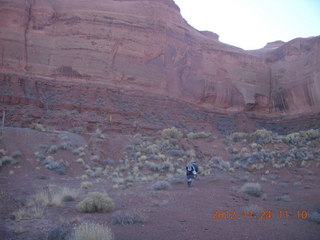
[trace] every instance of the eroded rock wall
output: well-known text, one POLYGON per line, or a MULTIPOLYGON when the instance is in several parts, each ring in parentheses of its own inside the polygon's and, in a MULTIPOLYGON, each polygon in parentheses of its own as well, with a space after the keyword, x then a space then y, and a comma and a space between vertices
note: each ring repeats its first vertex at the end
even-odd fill
POLYGON ((17 74, 21 76, 41 78, 51 82, 52 88, 59 88, 60 82, 68 82, 74 84, 101 84, 106 87, 140 91, 140 94, 158 94, 175 98, 203 106, 211 110, 232 112, 251 111, 265 114, 286 112, 288 113, 318 111, 320 105, 319 46, 320 38, 300 39, 287 43, 278 43, 258 51, 247 51, 219 42, 218 35, 206 32, 200 32, 191 27, 181 16, 178 8, 172 0, 53 0, 17 0, 7 1, 3 0, 0 4, 0 50, 1 56, 0 71, 5 74, 17 74))

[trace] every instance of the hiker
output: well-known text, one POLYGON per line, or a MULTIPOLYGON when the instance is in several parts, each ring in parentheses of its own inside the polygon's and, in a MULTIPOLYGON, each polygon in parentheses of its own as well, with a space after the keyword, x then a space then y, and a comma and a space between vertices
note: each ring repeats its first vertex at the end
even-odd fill
POLYGON ((196 174, 197 174, 195 166, 194 167, 193 163, 191 163, 187 165, 186 168, 187 183, 188 187, 191 187, 192 183, 193 180, 196 174))
POLYGON ((194 168, 194 174, 195 178, 198 176, 199 172, 199 168, 195 160, 193 163, 192 161, 192 165, 194 168))

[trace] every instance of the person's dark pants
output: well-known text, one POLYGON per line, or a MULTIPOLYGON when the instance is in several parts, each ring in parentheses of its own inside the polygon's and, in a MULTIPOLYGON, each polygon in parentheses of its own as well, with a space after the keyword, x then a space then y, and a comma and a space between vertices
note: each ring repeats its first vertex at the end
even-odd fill
POLYGON ((187 175, 187 183, 188 187, 191 187, 192 183, 193 178, 194 180, 194 175, 187 175))

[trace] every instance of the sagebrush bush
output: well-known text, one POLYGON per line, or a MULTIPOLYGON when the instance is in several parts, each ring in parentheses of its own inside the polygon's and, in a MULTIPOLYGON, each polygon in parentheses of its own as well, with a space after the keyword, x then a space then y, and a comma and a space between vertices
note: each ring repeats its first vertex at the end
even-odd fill
POLYGON ((2 156, 4 157, 0 158, 0 167, 13 162, 13 158, 9 156, 2 156))
POLYGON ((125 212, 123 211, 115 213, 112 218, 112 224, 116 225, 120 225, 124 226, 125 225, 140 224, 144 223, 146 219, 145 215, 139 211, 135 210, 131 210, 133 211, 129 211, 125 212))
POLYGON ((265 129, 259 129, 252 133, 251 136, 256 143, 260 144, 264 144, 271 143, 273 139, 273 132, 265 129))
POLYGON ((187 136, 189 139, 193 139, 206 138, 210 137, 212 134, 210 132, 206 132, 202 131, 203 132, 192 132, 187 134, 187 136))
POLYGON ((220 170, 224 171, 228 171, 230 168, 230 162, 226 161, 225 161, 220 157, 213 157, 211 160, 212 164, 213 162, 213 167, 214 167, 220 170))
POLYGON ((113 238, 113 234, 111 230, 108 226, 100 224, 94 223, 82 223, 74 228, 71 240, 112 240, 113 238))
POLYGON ((248 135, 247 133, 243 132, 235 132, 233 133, 232 133, 231 137, 232 141, 236 142, 247 139, 248 135))
POLYGON ((80 202, 77 206, 77 209, 81 212, 85 213, 104 212, 110 212, 114 210, 115 205, 112 200, 112 199, 99 192, 89 192, 85 199, 80 202))
MULTIPOLYGON (((85 182, 82 182, 80 187, 86 189, 87 189, 93 186, 93 184, 92 183, 88 181, 83 181, 85 182)), ((84 176, 86 176, 82 178, 88 177, 87 176, 87 175, 82 175, 84 176)))
POLYGON ((175 127, 171 127, 173 128, 169 128, 162 130, 162 134, 161 132, 162 137, 167 138, 171 138, 178 139, 182 138, 183 134, 175 127))
POLYGON ((35 124, 34 123, 33 129, 37 130, 38 131, 45 132, 46 131, 43 125, 41 124, 37 124, 39 123, 35 124))
POLYGON ((246 183, 240 188, 239 192, 242 193, 244 193, 252 196, 259 197, 262 195, 261 185, 258 183, 246 183))
POLYGON ((156 191, 169 189, 171 185, 170 184, 169 182, 165 181, 158 181, 153 184, 152 185, 152 189, 156 191))
POLYGON ((297 133, 293 133, 286 135, 283 139, 283 141, 287 144, 298 145, 300 143, 301 139, 301 138, 300 134, 296 132, 297 133))

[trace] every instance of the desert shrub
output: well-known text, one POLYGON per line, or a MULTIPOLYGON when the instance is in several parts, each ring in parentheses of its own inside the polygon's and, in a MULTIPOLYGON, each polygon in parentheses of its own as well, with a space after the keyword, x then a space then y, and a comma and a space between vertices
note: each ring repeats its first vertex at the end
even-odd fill
POLYGON ((259 129, 252 133, 251 136, 253 140, 254 141, 259 144, 264 144, 271 143, 273 139, 273 132, 265 129, 259 129))
POLYGON ((49 147, 48 152, 49 154, 53 154, 57 152, 58 151, 58 147, 59 146, 53 145, 49 147))
POLYGON ((65 172, 65 167, 69 164, 61 159, 59 161, 53 160, 55 159, 51 156, 47 156, 43 162, 42 163, 46 168, 55 172, 61 175, 63 175, 65 172))
POLYGON ((212 134, 210 132, 206 132, 202 131, 203 132, 192 132, 187 134, 187 136, 189 139, 193 139, 206 138, 210 137, 212 134))
POLYGON ((43 132, 46 131, 43 125, 41 124, 37 124, 39 123, 33 125, 33 129, 35 129, 35 130, 43 132))
POLYGON ((60 150, 64 150, 68 151, 72 149, 72 144, 70 142, 64 141, 59 145, 58 149, 59 147, 60 150))
POLYGON ((43 206, 45 207, 50 205, 51 201, 50 196, 50 192, 46 190, 40 190, 33 195, 29 197, 27 204, 27 206, 43 206))
POLYGON ((14 159, 11 157, 7 156, 3 156, 0 160, 0 167, 5 165, 8 164, 12 163, 14 159))
POLYGON ((228 161, 224 161, 221 157, 213 157, 211 161, 213 163, 213 167, 218 169, 222 171, 228 171, 230 168, 230 163, 228 161))
POLYGON ((170 184, 169 182, 165 181, 158 181, 156 182, 151 186, 153 190, 157 191, 169 189, 171 185, 170 184))
POLYGON ((231 137, 232 141, 236 142, 247 139, 248 135, 247 133, 241 132, 235 132, 233 133, 232 133, 231 137))
POLYGON ((23 157, 22 156, 22 155, 21 151, 14 151, 11 155, 12 158, 15 159, 23 157))
POLYGON ((85 155, 85 154, 84 150, 85 151, 84 147, 79 147, 73 150, 72 151, 73 154, 75 155, 79 155, 81 157, 85 155))
POLYGON ((79 190, 77 189, 72 189, 67 187, 63 187, 56 190, 52 190, 51 193, 51 205, 58 206, 62 206, 62 202, 73 201, 76 199, 79 194, 79 190))
MULTIPOLYGON (((86 189, 87 189, 93 186, 93 184, 91 182, 85 181, 83 182, 82 182, 80 187, 86 189)), ((87 176, 86 174, 85 176, 87 176)))
POLYGON ((95 161, 96 162, 100 160, 100 156, 96 155, 94 155, 90 157, 91 162, 92 161, 95 161))
POLYGON ((249 195, 252 196, 256 197, 260 197, 262 193, 261 186, 259 183, 245 183, 239 190, 240 193, 244 193, 249 195))
POLYGON ((97 129, 96 130, 93 134, 94 137, 95 135, 95 137, 103 139, 106 138, 106 137, 99 128, 97 129))
POLYGON ((297 133, 293 133, 286 135, 283 139, 283 141, 287 144, 295 145, 299 145, 299 144, 301 140, 301 138, 300 134, 296 132, 297 133))
POLYGON ((146 220, 146 216, 139 211, 135 210, 132 211, 128 211, 128 212, 123 211, 115 213, 112 218, 112 224, 116 225, 120 225, 124 226, 125 225, 140 224, 144 223, 146 220))
POLYGON ((46 156, 43 154, 39 152, 35 152, 34 155, 37 161, 42 161, 46 159, 46 156))
POLYGON ((152 145, 147 146, 146 151, 146 153, 151 154, 157 154, 159 151, 159 146, 155 144, 150 144, 152 145))
POLYGON ((145 167, 151 171, 156 172, 160 172, 169 171, 171 167, 172 169, 172 164, 170 162, 166 161, 165 162, 159 163, 149 162, 145 163, 145 167))
POLYGON ((273 157, 272 153, 267 152, 263 151, 259 151, 259 152, 254 151, 251 156, 251 158, 252 158, 254 162, 262 162, 264 163, 269 162, 271 161, 273 157))
POLYGON ((181 157, 185 156, 186 153, 184 152, 186 151, 174 149, 169 151, 168 152, 167 154, 174 157, 181 157))
POLYGON ((33 206, 26 207, 22 207, 20 208, 12 214, 14 215, 16 220, 19 221, 23 219, 35 218, 39 219, 42 218, 44 213, 45 207, 40 205, 31 205, 33 206))
POLYGON ((302 131, 289 134, 284 137, 283 140, 286 144, 292 144, 290 145, 300 146, 304 145, 307 141, 310 141, 314 140, 319 139, 320 135, 320 133, 319 129, 309 129, 311 130, 302 131))
POLYGON ((71 240, 112 240, 113 238, 113 234, 110 228, 107 226, 101 224, 91 223, 82 223, 74 228, 71 240))
POLYGON ((169 128, 162 130, 162 134, 161 132, 162 137, 167 138, 171 138, 178 139, 182 138, 183 134, 175 127, 171 127, 173 128, 169 128))
POLYGON ((104 212, 111 212, 114 208, 115 206, 111 198, 110 198, 99 192, 89 192, 85 199, 80 202, 77 206, 77 209, 81 212, 85 213, 104 212))
POLYGON ((295 154, 295 159, 298 160, 309 160, 313 159, 313 155, 312 152, 311 152, 307 149, 309 148, 304 147, 296 149, 295 154))
POLYGON ((309 140, 314 140, 320 138, 320 133, 319 129, 311 129, 304 131, 300 131, 300 135, 306 140, 311 141, 309 140))
POLYGON ((94 170, 90 169, 87 169, 86 172, 87 175, 92 178, 96 178, 100 177, 103 173, 103 169, 101 167, 97 167, 97 168, 92 169, 94 170))

